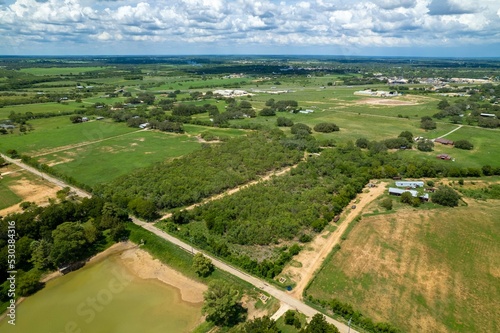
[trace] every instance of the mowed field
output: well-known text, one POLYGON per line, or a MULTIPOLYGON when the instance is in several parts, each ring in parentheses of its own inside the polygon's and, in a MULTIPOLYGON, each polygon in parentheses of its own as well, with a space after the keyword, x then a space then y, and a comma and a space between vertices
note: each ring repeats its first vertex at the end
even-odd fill
POLYGON ((117 177, 131 172, 136 169, 148 166, 154 163, 181 156, 200 148, 201 145, 196 138, 185 135, 173 134, 147 130, 145 131, 138 131, 100 141, 90 144, 73 148, 69 147, 53 153, 40 156, 38 160, 67 175, 71 176, 81 183, 92 186, 110 181, 117 177))
POLYGON ((469 205, 455 208, 419 209, 403 208, 394 213, 366 216, 357 224, 342 245, 342 249, 330 258, 315 279, 308 290, 308 294, 320 299, 328 300, 334 298, 352 304, 354 308, 376 321, 389 321, 406 332, 500 332, 500 219, 500 201, 477 201, 468 199, 469 205))

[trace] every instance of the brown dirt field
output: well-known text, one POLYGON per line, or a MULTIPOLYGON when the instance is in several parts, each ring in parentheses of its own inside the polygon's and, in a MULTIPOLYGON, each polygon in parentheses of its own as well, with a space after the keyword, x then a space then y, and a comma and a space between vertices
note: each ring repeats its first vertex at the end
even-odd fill
POLYGON ((393 106, 409 106, 418 105, 419 103, 412 101, 408 101, 392 99, 376 98, 366 98, 368 99, 363 99, 356 102, 356 104, 369 105, 374 105, 393 106))
MULTIPOLYGON (((50 198, 55 198, 58 191, 62 189, 62 188, 45 181, 35 181, 22 178, 10 187, 10 189, 25 201, 30 201, 42 206, 47 204, 50 198)), ((19 203, 10 207, 0 210, 0 216, 4 216, 13 213, 22 211, 19 203)))
MULTIPOLYGON (((301 299, 304 290, 308 283, 314 276, 316 271, 320 268, 324 261, 335 245, 339 243, 340 238, 350 223, 362 212, 365 207, 378 197, 384 193, 385 189, 386 183, 380 183, 377 187, 368 189, 368 192, 364 192, 360 194, 349 204, 347 209, 342 213, 340 226, 333 232, 325 231, 315 237, 313 241, 295 257, 293 263, 287 265, 280 276, 290 276, 297 284, 291 293, 295 297, 301 299), (357 205, 355 209, 350 209, 353 204, 357 205)), ((331 224, 335 224, 332 220, 331 224)))
POLYGON ((364 217, 342 244, 342 249, 329 261, 308 290, 311 295, 324 299, 335 297, 350 304, 375 321, 389 321, 408 332, 491 332, 498 331, 500 323, 494 321, 500 317, 499 277, 500 269, 500 248, 494 239, 498 239, 499 221, 495 217, 499 212, 498 201, 490 200, 483 202, 469 200, 469 205, 455 208, 444 208, 427 210, 408 208, 403 208, 394 213, 364 217))

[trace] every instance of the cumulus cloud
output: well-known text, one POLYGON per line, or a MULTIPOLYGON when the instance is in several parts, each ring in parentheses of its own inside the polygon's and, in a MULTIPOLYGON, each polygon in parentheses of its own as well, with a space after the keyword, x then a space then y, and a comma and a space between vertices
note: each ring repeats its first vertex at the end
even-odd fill
POLYGON ((471 42, 477 44, 500 43, 500 4, 495 0, 482 0, 479 5, 474 0, 339 0, 334 2, 326 0, 305 1, 297 0, 266 1, 262 0, 181 0, 166 1, 100 0, 0 0, 0 34, 5 35, 4 48, 14 50, 29 42, 57 45, 72 43, 76 50, 80 44, 84 49, 90 40, 105 53, 110 42, 133 50, 135 43, 141 42, 141 46, 149 44, 157 48, 167 44, 170 51, 172 45, 176 45, 178 53, 182 53, 182 44, 199 45, 205 49, 212 47, 224 48, 226 53, 242 50, 241 46, 248 45, 248 51, 269 49, 282 45, 285 54, 288 46, 327 47, 334 45, 340 48, 412 46, 441 45, 471 42))

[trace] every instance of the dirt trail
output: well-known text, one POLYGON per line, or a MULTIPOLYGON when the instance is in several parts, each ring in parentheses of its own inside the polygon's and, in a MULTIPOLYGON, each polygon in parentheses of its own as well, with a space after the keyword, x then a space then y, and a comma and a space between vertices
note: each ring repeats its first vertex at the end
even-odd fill
POLYGON ((346 216, 340 226, 333 232, 326 231, 316 236, 314 240, 293 259, 301 263, 301 267, 297 267, 287 266, 282 274, 293 277, 297 284, 290 294, 297 299, 302 299, 303 292, 309 281, 313 278, 316 271, 320 268, 324 261, 335 245, 339 243, 341 236, 350 224, 362 211, 365 207, 382 194, 384 193, 387 183, 381 183, 373 188, 369 188, 369 192, 359 194, 349 205, 347 211, 342 214, 346 216), (350 208, 353 204, 357 205, 355 209, 350 208))
MULTIPOLYGON (((280 176, 288 172, 292 169, 296 167, 300 162, 296 164, 282 169, 277 171, 275 170, 268 173, 258 179, 241 185, 226 191, 220 194, 215 195, 206 199, 199 203, 194 204, 183 209, 186 210, 191 210, 197 207, 205 204, 212 201, 221 199, 226 196, 231 195, 247 187, 252 186, 261 182, 268 180, 274 176, 280 176)), ((167 213, 160 218, 160 220, 170 218, 172 215, 172 213, 167 213)))

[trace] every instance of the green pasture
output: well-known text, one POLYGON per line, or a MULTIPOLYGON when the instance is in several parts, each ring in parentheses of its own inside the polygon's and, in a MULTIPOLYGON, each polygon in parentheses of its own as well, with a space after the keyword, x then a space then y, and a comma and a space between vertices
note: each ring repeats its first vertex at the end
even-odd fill
MULTIPOLYGON (((462 168, 480 168, 485 165, 500 166, 500 143, 498 139, 500 134, 499 130, 494 130, 477 127, 465 126, 445 137, 452 140, 469 140, 474 146, 474 150, 464 150, 441 144, 435 142, 434 151, 430 152, 419 152, 419 157, 432 160, 436 160, 436 155, 444 153, 450 155, 455 161, 447 160, 437 161, 437 163, 442 163, 448 165, 452 164, 462 168)), ((401 154, 408 156, 416 151, 402 151, 401 154)), ((425 136, 429 138, 435 138, 439 136, 425 136)), ((453 125, 455 129, 458 125, 453 125)), ((442 125, 439 123, 438 128, 442 125)), ((419 135, 415 133, 413 135, 419 135)))
POLYGON ((327 301, 333 297, 353 305, 354 309, 373 319, 391 322, 405 332, 420 331, 422 327, 426 327, 425 331, 456 332, 494 332, 499 330, 498 314, 500 295, 498 276, 495 270, 500 264, 500 224, 498 220, 500 209, 497 199, 486 202, 472 202, 467 206, 421 210, 403 208, 404 211, 376 216, 365 216, 355 227, 341 246, 341 250, 328 259, 307 290, 308 295, 327 301))
MULTIPOLYGON (((9 186, 16 181, 21 177, 12 174, 4 176, 0 179, 0 210, 7 208, 18 203, 22 201, 22 198, 20 197, 11 190, 9 186)), ((0 172, 2 172, 2 169, 0 169, 0 172)))
POLYGON ((41 67, 24 68, 19 71, 39 76, 67 75, 77 75, 81 73, 90 72, 101 70, 105 69, 110 67, 100 67, 91 66, 87 67, 51 67, 49 68, 41 67))
POLYGON ((24 104, 20 105, 6 106, 0 109, 0 119, 8 118, 11 112, 19 113, 23 114, 27 112, 37 113, 56 112, 63 111, 61 112, 72 111, 79 108, 83 104, 79 103, 73 102, 62 103, 50 102, 48 103, 24 104))
POLYGON ((100 140, 115 136, 132 132, 138 129, 128 127, 122 123, 115 123, 109 120, 97 121, 91 121, 84 123, 72 124, 67 115, 61 117, 57 117, 31 120, 29 123, 33 126, 34 130, 25 134, 16 133, 1 136, 0 143, 0 151, 5 152, 10 149, 15 149, 20 153, 31 155, 39 154, 57 147, 61 147, 100 140))
POLYGON ((192 136, 196 136, 202 133, 207 132, 219 137, 222 138, 236 137, 237 136, 246 135, 248 131, 244 130, 229 128, 222 128, 210 127, 188 124, 184 124, 183 126, 186 133, 187 134, 192 136))
POLYGON ((173 134, 153 131, 139 131, 81 147, 62 151, 56 153, 42 156, 41 162, 48 164, 55 163, 53 168, 87 185, 93 186, 100 183, 108 182, 119 176, 130 173, 136 169, 145 167, 157 162, 165 161, 167 159, 178 157, 199 149, 200 145, 197 140, 186 135, 173 134))

